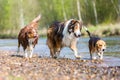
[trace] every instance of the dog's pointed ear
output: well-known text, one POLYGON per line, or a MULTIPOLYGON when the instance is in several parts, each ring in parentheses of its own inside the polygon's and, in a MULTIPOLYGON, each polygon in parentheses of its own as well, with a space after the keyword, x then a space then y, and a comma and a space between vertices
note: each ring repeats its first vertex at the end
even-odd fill
POLYGON ((80 24, 81 27, 83 25, 83 21, 79 20, 78 21, 80 24))
POLYGON ((97 47, 100 45, 97 43, 95 44, 93 45, 97 47))
POLYGON ((78 20, 78 21, 80 25, 80 30, 81 30, 83 26, 83 22, 80 20, 78 20))
POLYGON ((77 21, 73 19, 71 22, 72 25, 77 21))
POLYGON ((98 47, 98 48, 102 46, 101 40, 98 40, 96 43, 96 47, 98 47))

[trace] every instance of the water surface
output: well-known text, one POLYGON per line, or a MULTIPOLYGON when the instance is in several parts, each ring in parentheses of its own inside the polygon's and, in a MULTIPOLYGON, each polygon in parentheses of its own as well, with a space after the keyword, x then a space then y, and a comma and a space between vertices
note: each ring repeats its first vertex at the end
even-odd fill
MULTIPOLYGON (((120 37, 105 37, 107 38, 102 38, 105 42, 106 40, 107 46, 107 48, 104 54, 104 61, 107 62, 107 65, 116 66, 120 66, 120 37), (113 63, 115 64, 112 64, 113 63)), ((40 38, 37 45, 36 46, 34 50, 34 54, 37 54, 42 57, 49 57, 50 55, 48 47, 46 44, 46 38, 40 38)), ((82 59, 89 59, 90 55, 89 57, 88 42, 89 38, 86 38, 82 37, 79 39, 78 46, 77 44, 79 55, 83 56, 82 57, 82 59)), ((17 51, 17 39, 0 39, 0 50, 16 51, 15 52, 17 51)), ((60 58, 68 58, 75 59, 74 54, 71 50, 72 49, 67 48, 63 48, 60 55, 60 58)), ((20 48, 22 53, 23 50, 22 47, 20 48)), ((106 63, 105 64, 106 66, 106 63)))

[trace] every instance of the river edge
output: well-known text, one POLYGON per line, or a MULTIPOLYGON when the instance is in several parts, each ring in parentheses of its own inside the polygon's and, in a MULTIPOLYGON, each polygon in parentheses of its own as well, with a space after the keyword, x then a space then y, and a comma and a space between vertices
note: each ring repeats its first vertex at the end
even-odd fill
POLYGON ((119 80, 120 78, 120 66, 107 66, 105 67, 97 66, 103 62, 104 61, 94 60, 82 60, 76 59, 74 60, 66 58, 55 59, 49 58, 45 58, 34 55, 33 58, 29 59, 24 58, 21 56, 14 56, 15 52, 9 51, 2 51, 4 50, 0 51, 0 79, 3 80, 37 80, 94 80, 119 80))

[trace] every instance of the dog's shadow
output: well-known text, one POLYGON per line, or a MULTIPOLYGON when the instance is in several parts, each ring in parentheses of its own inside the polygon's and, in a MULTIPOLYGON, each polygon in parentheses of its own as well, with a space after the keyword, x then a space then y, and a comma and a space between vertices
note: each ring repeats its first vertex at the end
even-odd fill
POLYGON ((25 56, 21 55, 19 55, 13 54, 9 56, 14 57, 18 57, 23 58, 25 56))

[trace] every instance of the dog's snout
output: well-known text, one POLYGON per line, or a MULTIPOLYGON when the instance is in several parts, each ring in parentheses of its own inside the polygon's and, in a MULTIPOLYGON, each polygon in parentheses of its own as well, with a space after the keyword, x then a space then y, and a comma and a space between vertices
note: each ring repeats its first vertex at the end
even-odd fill
POLYGON ((36 35, 33 37, 36 38, 38 36, 36 35))
POLYGON ((36 34, 34 34, 34 38, 38 37, 38 35, 36 34))
POLYGON ((75 34, 74 32, 75 37, 77 37, 77 38, 81 36, 80 34, 75 34))

